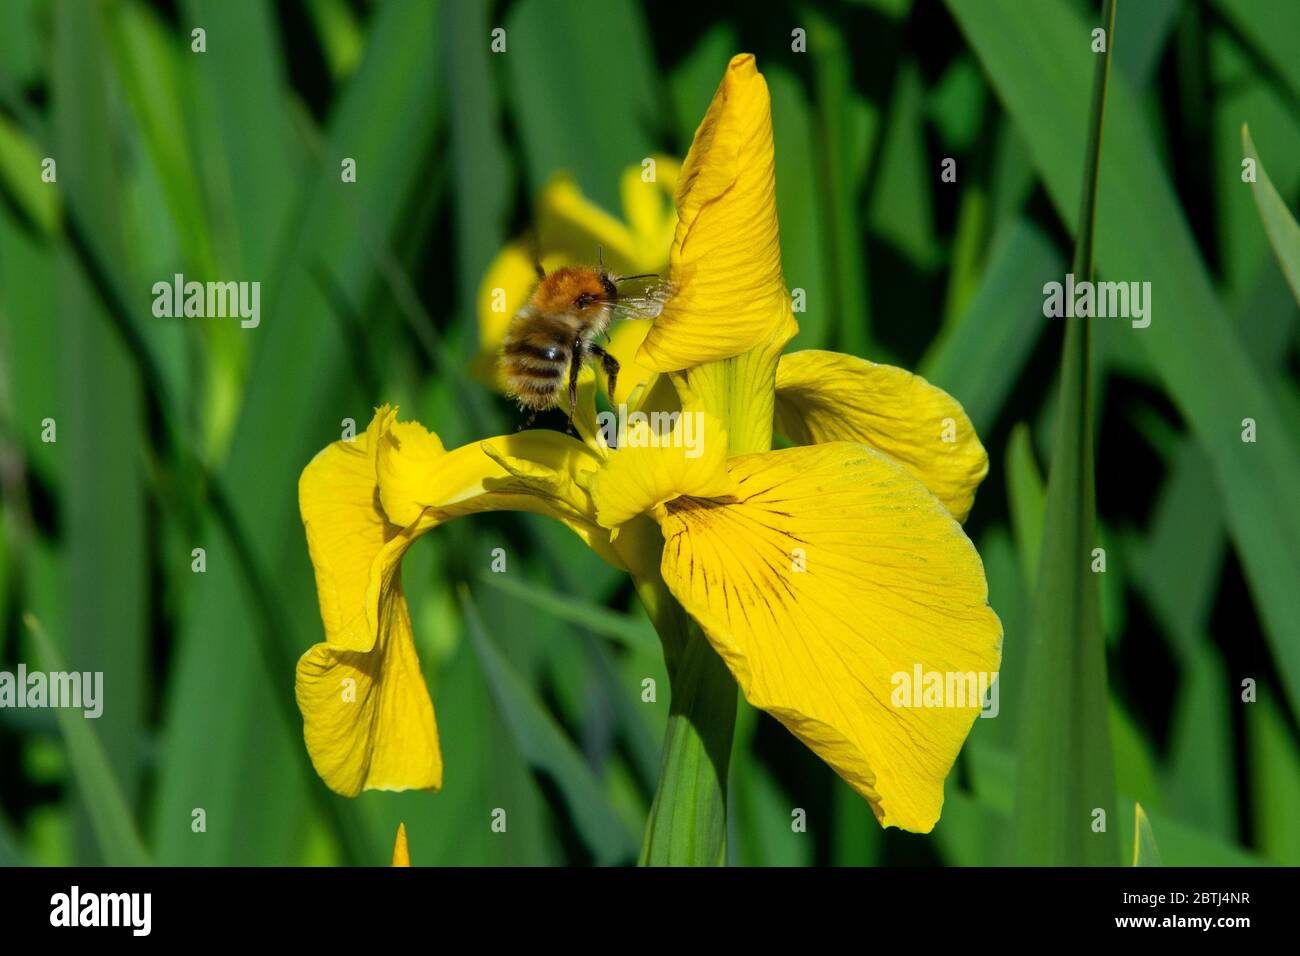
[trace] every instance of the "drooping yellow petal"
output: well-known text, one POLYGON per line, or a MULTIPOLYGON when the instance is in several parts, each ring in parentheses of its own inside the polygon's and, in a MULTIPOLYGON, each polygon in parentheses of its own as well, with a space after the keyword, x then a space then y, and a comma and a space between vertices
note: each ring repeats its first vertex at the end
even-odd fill
POLYGON ((395 841, 391 865, 393 867, 411 867, 406 829, 403 821, 399 826, 395 841))
POLYGON ((396 420, 396 409, 386 405, 378 409, 366 431, 351 440, 334 442, 321 451, 305 468, 299 480, 300 512, 304 523, 310 556, 314 567, 320 608, 328 644, 364 651, 373 647, 374 637, 365 626, 365 594, 373 562, 388 541, 397 535, 401 528, 387 518, 377 500, 376 460, 381 440, 396 420))
POLYGON ((599 523, 605 528, 615 528, 642 513, 662 517, 664 503, 687 494, 719 499, 732 493, 735 488, 726 468, 727 438, 718 421, 698 411, 685 410, 678 413, 634 413, 628 416, 626 434, 619 436, 619 447, 609 455, 603 467, 591 482, 591 493, 599 523))
POLYGON ((670 276, 676 290, 642 344, 638 361, 645 367, 667 372, 740 354, 770 340, 788 341, 797 330, 782 272, 775 197, 774 156, 769 93, 752 55, 733 57, 697 133, 683 167, 675 201, 679 218, 670 257, 670 276))
POLYGON ((783 355, 776 374, 776 429, 794 444, 813 444, 839 440, 865 443, 897 460, 943 502, 953 516, 964 522, 972 507, 975 491, 988 472, 988 456, 961 405, 945 392, 909 371, 834 352, 811 350, 783 355))
MULTIPOLYGON (((396 422, 396 409, 382 406, 363 435, 327 446, 304 470, 299 483, 300 506, 315 574, 326 641, 309 649, 298 662, 295 692, 304 720, 304 738, 316 771, 333 790, 351 797, 362 790, 440 787, 442 767, 433 708, 419 666, 399 576, 392 573, 381 627, 369 610, 372 584, 395 569, 411 538, 382 511, 376 467, 380 450, 391 430, 407 427, 396 422)), ((442 453, 436 436, 428 436, 429 446, 442 453)))
POLYGON ((738 488, 731 503, 683 497, 668 504, 661 524, 665 541, 661 571, 674 596, 699 623, 736 678, 748 701, 774 715, 869 801, 881 824, 926 833, 939 817, 945 779, 980 707, 964 676, 996 673, 1000 659, 1001 625, 987 604, 987 590, 980 558, 958 524, 934 497, 897 463, 865 446, 839 442, 736 457, 727 464, 738 488), (910 681, 918 672, 960 676, 964 697, 943 699, 945 706, 902 706, 899 680, 910 681))
POLYGON ((595 509, 586 487, 602 459, 581 443, 557 432, 524 432, 446 451, 437 437, 415 422, 397 422, 395 410, 384 406, 361 437, 331 445, 306 468, 300 483, 301 503, 328 641, 310 648, 299 661, 295 690, 304 719, 304 738, 316 771, 331 788, 349 797, 363 790, 440 787, 442 767, 433 708, 419 667, 399 565, 407 549, 421 535, 451 518, 488 510, 521 510, 550 515, 564 522, 614 565, 623 567, 609 540, 609 532, 595 524, 595 509))
POLYGON ((367 652, 348 650, 324 643, 313 646, 299 660, 294 692, 304 719, 304 737, 314 768, 329 787, 344 796, 354 796, 367 789, 392 790, 441 788, 442 763, 433 708, 415 649, 409 615, 396 566, 408 543, 395 541, 386 546, 382 560, 388 567, 378 637, 374 648, 367 652))

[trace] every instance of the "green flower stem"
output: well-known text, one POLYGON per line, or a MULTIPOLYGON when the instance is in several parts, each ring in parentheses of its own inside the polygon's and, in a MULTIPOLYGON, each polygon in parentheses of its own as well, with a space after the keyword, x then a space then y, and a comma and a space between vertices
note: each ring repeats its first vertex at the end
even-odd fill
POLYGON ((684 621, 683 644, 670 665, 671 705, 658 788, 650 811, 640 861, 641 865, 724 865, 726 857, 726 782, 735 724, 737 685, 719 656, 693 622, 684 621))
MULTIPOLYGON (((723 865, 726 861, 726 782, 736 718, 738 685, 699 627, 672 598, 660 576, 642 567, 635 571, 640 595, 663 642, 670 681, 671 706, 658 787, 649 815, 640 861, 641 865, 723 865)), ((722 361, 710 363, 673 376, 676 390, 688 405, 710 412, 727 428, 730 456, 771 449, 775 368, 783 341, 722 361)), ((662 537, 656 547, 635 547, 636 553, 662 553, 662 537)), ((647 533, 643 526, 632 533, 647 533)))

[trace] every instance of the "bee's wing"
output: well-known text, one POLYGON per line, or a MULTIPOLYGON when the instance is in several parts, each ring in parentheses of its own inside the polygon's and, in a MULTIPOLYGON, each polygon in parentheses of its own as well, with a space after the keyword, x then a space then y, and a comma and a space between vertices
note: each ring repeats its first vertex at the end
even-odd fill
POLYGON ((673 296, 674 290, 671 282, 656 276, 644 279, 628 280, 626 286, 621 287, 619 298, 614 302, 613 318, 618 319, 653 319, 659 315, 664 305, 673 296))

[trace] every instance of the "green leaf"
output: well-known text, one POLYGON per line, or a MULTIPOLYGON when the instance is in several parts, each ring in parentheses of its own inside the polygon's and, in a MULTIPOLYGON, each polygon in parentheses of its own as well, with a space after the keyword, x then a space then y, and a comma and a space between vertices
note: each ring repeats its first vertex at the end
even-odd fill
POLYGON ((289 125, 281 122, 282 86, 270 7, 217 3, 202 9, 209 32, 205 67, 218 114, 241 126, 218 159, 259 180, 234 206, 243 259, 263 275, 263 323, 250 333, 255 351, 238 424, 223 473, 227 537, 213 529, 205 537, 207 572, 196 580, 172 663, 156 818, 158 854, 167 863, 266 864, 292 862, 305 832, 308 800, 316 800, 331 817, 348 859, 359 863, 388 858, 393 843, 390 826, 367 828, 356 804, 328 793, 307 762, 292 690, 295 658, 322 635, 311 570, 296 504, 296 482, 302 468, 321 447, 338 437, 343 417, 361 418, 378 396, 356 396, 345 340, 324 318, 330 307, 311 270, 322 260, 336 267, 334 278, 350 302, 359 302, 376 283, 375 243, 388 241, 428 192, 426 158, 441 114, 427 92, 438 84, 437 5, 420 0, 398 0, 375 9, 364 60, 331 113, 319 166, 305 171, 296 152, 275 147, 289 125), (214 56, 218 34, 241 37, 249 61, 214 56), (196 805, 208 808, 208 833, 197 843, 184 822, 196 805), (300 211, 279 258, 271 252, 286 207, 300 211), (357 159, 357 183, 341 183, 338 155, 357 159), (256 205, 262 189, 278 181, 289 193, 256 205), (241 149, 256 139, 254 155, 241 149))
POLYGON ((837 314, 830 304, 835 292, 830 283, 831 276, 825 269, 829 248, 818 192, 825 187, 819 176, 822 158, 817 152, 809 108, 803 85, 797 75, 778 64, 773 64, 764 74, 770 90, 776 163, 782 174, 776 178, 776 198, 781 231, 781 257, 787 287, 803 289, 807 310, 796 315, 801 329, 789 349, 827 347, 837 314))
MULTIPOLYGON (((619 210, 619 181, 623 170, 651 154, 653 143, 645 122, 658 114, 649 45, 641 12, 630 0, 610 0, 596 5, 574 0, 524 0, 511 5, 506 28, 507 53, 503 57, 511 83, 513 113, 526 154, 530 192, 535 196, 553 174, 568 170, 584 193, 610 212, 619 210), (574 56, 580 57, 582 69, 575 69, 574 56)), ((725 63, 719 63, 715 74, 720 80, 725 63)))
POLYGON ((629 862, 636 854, 635 841, 604 796, 600 784, 585 761, 529 687, 487 636, 468 589, 462 588, 460 597, 467 627, 497 706, 517 747, 535 771, 546 776, 563 796, 574 824, 598 864, 607 865, 629 862))
POLYGON ((693 619, 678 605, 659 578, 637 582, 640 597, 662 641, 671 688, 671 700, 658 785, 647 823, 639 863, 653 866, 676 865, 707 866, 723 865, 727 859, 727 782, 737 714, 737 688, 734 678, 693 619))
POLYGON ((1162 865, 1159 853, 1149 819, 1141 804, 1135 802, 1135 829, 1132 866, 1137 867, 1157 867, 1162 865))
MULTIPOLYGON (((1008 782, 1013 785, 1018 775, 1018 760, 1010 753, 991 746, 982 746, 971 765, 975 793, 973 798, 957 789, 945 799, 944 817, 936 827, 935 835, 944 845, 950 845, 944 825, 961 817, 969 817, 972 804, 978 810, 983 834, 982 850, 962 853, 961 865, 989 865, 1002 863, 1002 852, 1008 840, 1003 834, 1011 834, 1013 817, 1008 782)), ((1162 859, 1165 866, 1259 866, 1268 864, 1262 857, 1242 849, 1225 838, 1199 828, 1172 814, 1150 810, 1149 814, 1154 832, 1159 832, 1162 859)), ((1118 805, 1119 816, 1108 820, 1108 826, 1123 829, 1126 852, 1131 853, 1130 832, 1127 821, 1134 817, 1133 800, 1121 798, 1118 805)), ((969 842, 975 843, 974 835, 967 834, 969 842)))
POLYGON ((1277 4, 1271 0, 1211 0, 1213 5, 1284 87, 1293 105, 1300 101, 1300 57, 1296 57, 1295 38, 1300 35, 1300 6, 1288 3, 1277 4))
MULTIPOLYGON (((1237 776, 1232 704, 1237 697, 1221 656, 1207 634, 1196 637, 1192 656, 1184 662, 1173 712, 1164 786, 1169 811, 1180 819, 1209 834, 1232 840, 1237 834, 1237 776)), ((1196 586, 1188 584, 1189 593, 1196 586)))
POLYGON ((1261 689, 1259 700, 1243 705, 1247 711, 1246 724, 1256 844, 1271 861, 1290 866, 1300 865, 1300 816, 1296 813, 1300 804, 1300 759, 1294 742, 1295 738, 1282 711, 1266 689, 1261 689))
MULTIPOLYGON (((728 843, 729 864, 744 866, 806 866, 811 864, 814 847, 807 830, 796 830, 792 825, 795 819, 793 812, 803 801, 786 793, 765 766, 753 745, 757 725, 762 718, 759 711, 742 701, 739 707, 729 775, 729 797, 732 817, 731 834, 735 839, 728 843)), ((845 784, 836 789, 847 793, 856 807, 846 806, 840 802, 841 793, 835 793, 837 817, 835 831, 839 850, 845 849, 844 844, 857 838, 863 816, 878 833, 879 827, 866 803, 845 784), (849 821, 856 808, 856 819, 849 821)))
MULTIPOLYGON (((1295 425, 1256 369, 1222 309, 1152 137, 1148 115, 1121 75, 1112 79, 1097 217, 1096 256, 1099 269, 1115 281, 1150 281, 1155 303, 1148 328, 1119 325, 1114 332, 1146 351, 1167 392, 1210 456, 1231 531, 1294 713, 1300 713, 1300 614, 1297 610, 1292 558, 1300 552, 1300 497, 1294 494, 1295 476, 1300 474, 1295 425), (1251 417, 1262 439, 1253 444, 1242 443, 1242 422, 1251 417)), ((1008 0, 946 0, 1007 109, 1014 118, 1058 213, 1071 228, 1079 229, 1077 197, 1085 145, 1082 129, 1059 118, 1076 115, 1086 96, 1087 77, 1096 57, 1090 51, 1089 26, 1059 0, 1023 4, 1008 0)))
POLYGON ((511 596, 518 598, 559 619, 584 628, 639 652, 657 652, 660 648, 657 636, 649 623, 642 618, 616 612, 570 595, 558 594, 546 589, 501 575, 485 572, 479 576, 482 582, 511 596))
MULTIPOLYGON (((501 136, 501 108, 493 68, 496 58, 487 42, 465 42, 468 36, 488 37, 493 26, 491 7, 486 4, 451 2, 442 5, 443 70, 448 96, 451 173, 457 188, 453 192, 459 299, 470 327, 480 284, 490 263, 503 246, 515 175, 501 136)), ((477 336, 470 339, 477 346, 477 336)))
POLYGON ((1243 123, 1241 131, 1244 155, 1255 163, 1257 179, 1252 184, 1252 191, 1266 232, 1276 257, 1296 299, 1300 303, 1300 227, 1277 191, 1258 157, 1247 126, 1243 123))
POLYGON ((1168 476, 1159 492, 1145 537, 1131 541, 1133 580, 1162 627, 1162 631, 1179 657, 1191 666, 1205 637, 1204 632, 1217 591, 1226 546, 1221 507, 1205 453, 1194 440, 1179 438, 1169 456, 1168 476))
MULTIPOLYGON (((1087 319, 1066 319, 1053 453, 1049 473, 1044 523, 1031 622, 1028 672, 1026 680, 1014 829, 1017 861, 1037 865, 1114 865, 1119 857, 1114 825, 1117 806, 1108 722, 1105 662, 1099 586, 1091 567, 1091 553, 1097 542, 1089 331, 1087 319), (1106 826, 1096 828, 1103 812, 1106 826)), ((1103 16, 1108 38, 1107 53, 1097 62, 1082 182, 1080 224, 1073 269, 1080 277, 1091 278, 1093 271, 1093 233, 1104 114, 1114 36, 1114 0, 1107 0, 1103 16)))
POLYGON ((924 92, 919 68, 910 60, 901 69, 887 115, 888 119, 879 157, 879 170, 873 190, 868 217, 872 229, 904 255, 919 269, 928 270, 934 265, 938 252, 933 223, 933 184, 937 181, 938 165, 926 149, 924 135, 924 92))
POLYGON ((1124 707, 1113 698, 1109 703, 1109 724, 1114 753, 1116 789, 1127 797, 1136 799, 1152 810, 1164 809, 1164 799, 1154 756, 1142 729, 1124 707))
POLYGON ((877 111, 854 85, 854 56, 842 32, 813 8, 800 11, 801 22, 807 23, 815 111, 810 117, 815 135, 807 136, 807 145, 816 169, 791 168, 786 157, 796 149, 790 135, 803 118, 785 115, 792 103, 773 100, 773 119, 776 143, 782 248, 787 277, 794 275, 787 260, 803 254, 790 247, 801 240, 799 234, 788 232, 786 223, 796 215, 814 217, 823 231, 819 242, 809 237, 803 246, 823 263, 823 281, 817 283, 823 294, 807 282, 788 283, 805 287, 811 306, 808 313, 799 316, 801 330, 791 348, 826 348, 825 338, 834 333, 843 350, 856 355, 873 354, 864 237, 860 225, 863 186, 879 122, 877 111), (790 179, 801 179, 808 210, 792 209, 790 179), (815 314, 825 317, 813 326, 815 314))
POLYGON ((921 375, 959 400, 979 434, 991 431, 1047 324, 1042 311, 1042 285, 1061 275, 1064 261, 1050 240, 1029 220, 1018 217, 995 243, 969 306, 929 347, 920 366, 921 375))
MULTIPOLYGON (((59 447, 69 466, 61 476, 62 538, 66 560, 65 594, 73 595, 64 624, 68 653, 78 671, 106 672, 111 678, 115 703, 97 722, 96 736, 128 807, 134 805, 141 785, 140 741, 145 715, 148 551, 142 436, 146 434, 145 411, 133 361, 70 255, 61 260, 60 320, 65 417, 59 421, 59 447)), ((108 255, 121 264, 125 256, 121 181, 129 175, 114 151, 103 148, 112 138, 119 106, 111 83, 101 8, 85 11, 61 3, 56 10, 52 129, 66 203, 75 204, 108 255)), ((77 862, 94 863, 103 838, 92 788, 77 809, 74 844, 77 862)))
POLYGON ((316 26, 322 49, 329 65, 331 74, 336 82, 349 78, 361 60, 364 47, 364 36, 346 0, 308 0, 308 12, 316 26))
POLYGON ((0 187, 11 196, 27 218, 46 236, 57 230, 60 213, 59 188, 55 183, 44 182, 42 178, 42 154, 21 129, 0 113, 0 187))
POLYGON ((1007 443, 1006 466, 1007 495, 1010 508, 1012 526, 1026 587, 1032 592, 1036 583, 1042 543, 1046 496, 1043 479, 1033 452, 1031 431, 1026 423, 1020 422, 1012 430, 1007 443))
MULTIPOLYGON (((1267 866, 1268 861, 1231 843, 1187 825, 1179 820, 1164 814, 1153 811, 1149 814, 1153 832, 1160 833, 1160 852, 1163 865, 1169 867, 1203 866, 1210 867, 1267 866)), ((1122 809, 1127 810, 1126 803, 1122 809)))
MULTIPOLYGON (((55 715, 68 750, 69 762, 86 807, 102 858, 109 866, 145 866, 151 863, 101 741, 82 712, 68 708, 55 708, 55 715)), ((29 613, 24 616, 24 622, 35 640, 40 665, 47 673, 66 672, 65 663, 35 617, 29 613)))

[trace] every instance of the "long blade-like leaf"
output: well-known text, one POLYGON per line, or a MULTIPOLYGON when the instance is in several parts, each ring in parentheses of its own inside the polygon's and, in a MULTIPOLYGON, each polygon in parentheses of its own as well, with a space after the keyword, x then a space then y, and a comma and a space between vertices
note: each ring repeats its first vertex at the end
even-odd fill
POLYGON ((461 591, 462 606, 467 626, 494 698, 520 752, 535 770, 547 775, 563 796, 570 811, 573 823, 598 863, 606 865, 630 861, 636 854, 635 840, 603 797, 600 784, 584 760, 528 686, 487 636, 469 591, 461 591))
POLYGON ((1252 185, 1252 191, 1268 238, 1284 274, 1296 298, 1300 302, 1300 228, 1268 176, 1258 156, 1247 126, 1242 124, 1243 151, 1246 157, 1254 162, 1256 178, 1252 185))
MULTIPOLYGON (((1273 388, 1262 379, 1215 296, 1211 280, 1152 139, 1149 118, 1121 75, 1112 78, 1108 107, 1108 134, 1098 204, 1096 253, 1099 270, 1117 280, 1150 282, 1152 304, 1147 328, 1121 327, 1125 344, 1145 349, 1166 390, 1210 457, 1234 543, 1238 548, 1294 713, 1300 710, 1300 594, 1294 586, 1294 556, 1300 553, 1300 499, 1292 487, 1300 466, 1294 426, 1273 388), (1258 441, 1242 442, 1243 418, 1253 420, 1258 441)), ((1084 145, 1082 130, 1058 120, 1078 110, 1091 61, 1088 27, 1061 0, 1038 0, 1030 5, 1009 0, 945 0, 1017 126, 1059 214, 1073 229, 1078 227, 1077 191, 1084 145)))
MULTIPOLYGON (((55 709, 56 718, 68 749, 69 763, 88 812, 92 828, 104 861, 111 866, 145 866, 151 863, 103 745, 83 713, 61 706, 55 709)), ((42 668, 48 673, 65 672, 66 668, 60 655, 34 616, 26 614, 25 622, 35 642, 42 668)))
MULTIPOLYGON (((1115 864, 1117 860, 1114 771, 1107 718, 1106 674, 1098 581, 1092 570, 1091 554, 1097 542, 1090 361, 1090 331, 1087 319, 1068 318, 1061 362, 1060 391, 1032 618, 1015 819, 1016 859, 1024 864, 1115 864)), ((1114 40, 1114 0, 1107 0, 1103 17, 1108 43, 1097 65, 1082 186, 1082 199, 1073 269, 1084 280, 1093 272, 1093 233, 1107 86, 1114 40)))

